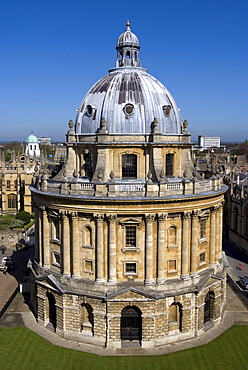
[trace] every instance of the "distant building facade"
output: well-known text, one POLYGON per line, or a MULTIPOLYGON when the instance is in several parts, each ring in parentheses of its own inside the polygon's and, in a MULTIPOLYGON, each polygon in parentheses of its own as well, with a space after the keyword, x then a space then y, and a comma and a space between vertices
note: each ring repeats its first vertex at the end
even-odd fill
POLYGON ((199 135, 198 138, 198 146, 203 149, 206 149, 215 147, 220 148, 220 137, 208 137, 204 135, 199 135))
POLYGON ((229 230, 229 240, 239 248, 247 254, 248 254, 248 176, 241 173, 236 173, 232 172, 227 176, 225 176, 225 183, 230 187, 225 195, 226 200, 225 205, 225 213, 228 217, 226 221, 229 230))
POLYGON ((26 144, 25 153, 17 156, 14 151, 11 154, 11 159, 7 162, 5 161, 4 152, 0 152, 0 215, 15 214, 22 210, 32 213, 32 202, 31 193, 29 187, 31 184, 34 173, 38 170, 39 164, 38 159, 40 159, 40 154, 39 143, 35 135, 33 133, 27 137, 26 144))
POLYGON ((51 145, 51 138, 45 137, 41 137, 39 138, 38 139, 39 143, 45 145, 51 145))

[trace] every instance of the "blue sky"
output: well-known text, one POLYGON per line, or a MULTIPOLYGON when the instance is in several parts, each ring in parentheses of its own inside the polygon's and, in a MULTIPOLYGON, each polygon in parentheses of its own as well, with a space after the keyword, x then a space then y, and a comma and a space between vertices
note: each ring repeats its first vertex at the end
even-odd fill
POLYGON ((141 46, 141 61, 143 66, 169 89, 181 110, 181 117, 188 119, 193 141, 198 135, 221 136, 221 141, 243 141, 248 138, 248 41, 248 0, 231 1, 227 0, 170 1, 144 0, 118 2, 110 0, 101 1, 67 0, 1 0, 0 20, 1 24, 0 47, 1 52, 0 65, 0 141, 7 140, 25 141, 32 129, 36 136, 48 136, 54 141, 65 141, 69 118, 75 120, 77 108, 89 88, 115 65, 116 57, 115 45, 118 37, 125 29, 126 20, 130 19, 132 31, 138 36, 141 46))

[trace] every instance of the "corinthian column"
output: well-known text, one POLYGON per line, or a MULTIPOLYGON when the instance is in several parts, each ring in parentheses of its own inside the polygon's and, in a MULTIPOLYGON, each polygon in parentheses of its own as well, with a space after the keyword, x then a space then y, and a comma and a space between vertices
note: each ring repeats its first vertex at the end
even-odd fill
POLYGON ((71 259, 70 252, 70 236, 69 221, 68 216, 66 212, 62 212, 61 216, 62 218, 62 262, 63 276, 71 276, 70 265, 70 257, 71 259))
POLYGON ((40 263, 42 262, 42 252, 40 234, 41 236, 41 224, 39 208, 38 208, 36 204, 34 208, 35 218, 35 256, 34 256, 36 260, 40 263))
POLYGON ((76 278, 80 278, 80 264, 79 245, 78 218, 77 213, 72 212, 74 213, 71 214, 72 226, 72 277, 76 278))
POLYGON ((219 256, 221 256, 222 252, 222 245, 223 229, 223 203, 220 204, 219 215, 219 256))
POLYGON ((190 273, 192 277, 197 276, 197 261, 198 241, 199 234, 198 219, 198 213, 199 212, 195 211, 194 212, 192 215, 192 225, 191 236, 192 234, 191 241, 191 256, 190 273))
POLYGON ((43 244, 42 242, 43 248, 43 265, 45 268, 49 268, 50 266, 50 252, 49 233, 49 224, 47 212, 44 206, 41 207, 42 213, 42 222, 43 240, 43 244))
POLYGON ((96 226, 97 224, 96 231, 97 236, 96 245, 96 283, 100 284, 105 282, 104 275, 104 248, 103 229, 103 225, 104 215, 102 214, 97 214, 96 216, 95 214, 96 220, 96 226))
POLYGON ((216 210, 215 208, 211 211, 210 218, 210 262, 210 266, 214 266, 216 257, 216 210))
POLYGON ((159 284, 163 284, 165 280, 165 266, 164 266, 166 258, 165 257, 165 222, 167 215, 168 214, 159 214, 158 217, 158 254, 157 258, 158 268, 158 272, 157 283, 159 284))
POLYGON ((190 229, 189 226, 191 216, 190 212, 184 212, 182 222, 182 242, 181 261, 181 278, 185 280, 189 278, 189 239, 190 241, 189 234, 190 229))
POLYGON ((145 214, 146 222, 146 269, 145 284, 147 285, 151 285, 155 283, 154 281, 153 274, 153 223, 155 216, 151 214, 147 214, 146 216, 145 214))
POLYGON ((109 278, 108 280, 109 284, 115 284, 117 283, 116 276, 116 220, 117 216, 115 215, 110 215, 108 216, 109 224, 109 239, 108 244, 109 242, 109 249, 108 247, 109 253, 109 259, 108 263, 109 271, 109 278))

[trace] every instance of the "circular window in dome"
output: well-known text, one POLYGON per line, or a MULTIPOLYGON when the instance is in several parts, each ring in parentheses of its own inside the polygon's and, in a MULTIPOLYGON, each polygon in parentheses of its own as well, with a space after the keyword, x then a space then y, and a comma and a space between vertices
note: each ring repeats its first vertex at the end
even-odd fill
POLYGON ((123 109, 124 113, 129 116, 130 116, 132 115, 134 110, 134 106, 133 105, 129 103, 128 105, 127 103, 123 109))
POLYGON ((170 105, 164 105, 163 107, 163 111, 166 117, 168 117, 170 115, 171 107, 170 105))
POLYGON ((86 112, 88 116, 92 116, 93 112, 93 107, 91 105, 87 105, 86 108, 86 112))

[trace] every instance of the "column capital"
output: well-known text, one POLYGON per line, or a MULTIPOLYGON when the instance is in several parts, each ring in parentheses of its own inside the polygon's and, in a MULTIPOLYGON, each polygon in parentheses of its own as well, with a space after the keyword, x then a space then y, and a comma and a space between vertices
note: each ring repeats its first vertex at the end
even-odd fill
POLYGON ((193 210, 191 216, 193 218, 198 218, 199 216, 199 210, 193 210))
POLYGON ((68 216, 68 212, 64 210, 62 210, 59 214, 60 217, 62 218, 66 218, 68 216))
POLYGON ((104 214, 96 214, 96 213, 93 215, 95 219, 99 222, 103 222, 104 218, 104 214))
POLYGON ((41 206, 39 207, 42 212, 45 212, 46 211, 46 207, 45 206, 41 206))
POLYGON ((168 216, 168 213, 160 213, 162 214, 158 214, 158 222, 162 222, 166 220, 168 216))
POLYGON ((109 214, 111 215, 107 215, 107 220, 108 218, 109 223, 115 223, 117 218, 117 215, 115 214, 109 214))
POLYGON ((190 219, 191 217, 191 212, 190 211, 187 211, 183 212, 182 218, 185 219, 190 219))
POLYGON ((76 212, 69 212, 70 215, 72 219, 76 219, 78 217, 78 213, 76 212))
POLYGON ((219 211, 220 207, 219 205, 215 205, 212 209, 212 213, 217 213, 219 211))
POLYGON ((153 222, 155 218, 155 215, 153 214, 145 214, 145 218, 146 222, 153 222))

